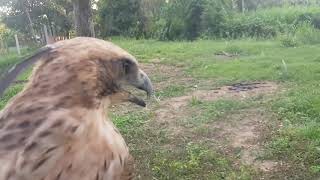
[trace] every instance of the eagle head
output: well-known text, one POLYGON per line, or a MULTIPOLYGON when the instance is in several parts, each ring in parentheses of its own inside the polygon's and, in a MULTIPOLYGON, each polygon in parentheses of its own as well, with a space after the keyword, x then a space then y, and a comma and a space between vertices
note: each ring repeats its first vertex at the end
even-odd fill
MULTIPOLYGON (((61 43, 57 43, 52 47, 58 51, 65 51, 68 49, 73 53, 78 51, 79 53, 73 55, 75 59, 78 59, 77 63, 82 66, 77 73, 84 77, 90 77, 90 74, 97 77, 94 81, 97 81, 98 86, 97 87, 99 95, 107 97, 111 100, 111 104, 128 101, 136 104, 145 107, 146 103, 143 99, 131 94, 129 86, 145 91, 149 99, 153 94, 153 87, 149 77, 147 75, 140 67, 135 57, 130 54, 126 51, 110 42, 94 38, 82 37, 78 37, 61 43), (91 69, 94 73, 84 74, 89 70, 84 67, 86 66, 90 67, 92 63, 96 68, 91 69)), ((91 82, 91 79, 86 80, 91 82)))

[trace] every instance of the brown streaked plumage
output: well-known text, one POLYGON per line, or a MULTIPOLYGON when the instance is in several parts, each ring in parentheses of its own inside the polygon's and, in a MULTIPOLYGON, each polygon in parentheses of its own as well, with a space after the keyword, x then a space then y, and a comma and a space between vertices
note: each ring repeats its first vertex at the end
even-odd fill
POLYGON ((0 95, 20 72, 35 61, 39 61, 29 81, 24 90, 14 97, 0 113, 0 180, 113 180, 131 179, 133 175, 133 162, 125 142, 110 119, 106 118, 108 108, 111 104, 129 101, 145 107, 145 102, 124 89, 124 85, 130 85, 146 91, 150 95, 154 92, 148 76, 139 68, 136 59, 125 51, 109 42, 92 38, 81 37, 58 42, 41 50, 36 54, 15 67, 0 83, 0 95))

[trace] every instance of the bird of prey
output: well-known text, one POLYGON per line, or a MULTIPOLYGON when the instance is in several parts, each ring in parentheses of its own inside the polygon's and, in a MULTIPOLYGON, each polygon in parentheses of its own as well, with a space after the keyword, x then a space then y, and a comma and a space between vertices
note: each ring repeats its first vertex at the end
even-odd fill
POLYGON ((134 57, 119 47, 109 42, 93 38, 80 37, 69 40, 58 42, 40 49, 37 53, 14 67, 0 82, 0 95, 16 77, 20 73, 28 66, 38 61, 28 83, 22 91, 12 99, 0 113, 0 180, 120 180, 133 178, 133 161, 125 142, 118 130, 107 116, 108 109, 112 104, 128 101, 145 107, 145 102, 140 98, 130 93, 127 87, 132 86, 145 91, 149 96, 154 92, 150 79, 139 67, 138 63, 134 57))

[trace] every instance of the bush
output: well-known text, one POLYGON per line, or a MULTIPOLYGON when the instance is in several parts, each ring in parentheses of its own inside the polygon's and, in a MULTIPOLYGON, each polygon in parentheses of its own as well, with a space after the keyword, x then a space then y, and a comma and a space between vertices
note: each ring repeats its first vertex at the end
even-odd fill
POLYGON ((226 22, 230 15, 230 12, 227 10, 230 8, 221 1, 206 1, 206 2, 203 13, 201 18, 202 32, 202 37, 223 37, 226 28, 225 27, 226 22))
MULTIPOLYGON (((320 29, 320 8, 315 6, 276 7, 274 8, 260 9, 243 13, 237 12, 232 5, 232 1, 218 0, 178 0, 162 1, 161 5, 155 6, 155 11, 147 11, 143 10, 143 4, 137 0, 128 1, 102 0, 99 4, 98 15, 97 19, 100 25, 100 35, 104 36, 117 35, 139 37, 150 37, 162 40, 194 40, 200 37, 209 39, 220 38, 227 38, 231 39, 242 38, 272 38, 281 34, 296 33, 297 28, 308 21, 315 29, 320 29)), ((282 44, 287 47, 296 46, 297 43, 295 37, 285 36, 281 38, 282 44)), ((300 39, 304 42, 315 34, 317 30, 308 28, 305 30, 301 29, 297 36, 306 36, 307 39, 300 39)), ((315 42, 310 40, 311 44, 315 42)))
POLYGON ((303 24, 297 28, 296 35, 298 41, 304 44, 319 44, 320 42, 320 30, 315 28, 312 24, 308 23, 305 23, 303 24))
MULTIPOLYGON (((320 27, 320 8, 292 7, 288 7, 286 8, 278 8, 262 9, 255 12, 249 12, 244 14, 240 13, 230 16, 225 22, 223 27, 224 37, 229 38, 255 37, 260 38, 267 38, 276 37, 277 35, 289 33, 295 33, 297 27, 304 23, 309 22, 315 27, 320 27)), ((283 39, 284 43, 292 46, 296 41, 289 36, 283 39)))
POLYGON ((234 45, 230 45, 226 47, 225 51, 228 53, 235 55, 239 55, 244 53, 244 51, 238 46, 234 45))
POLYGON ((311 45, 320 43, 320 30, 314 27, 314 26, 311 22, 309 23, 304 23, 299 25, 294 28, 289 32, 285 33, 285 34, 280 36, 280 40, 281 44, 285 47, 294 47, 298 45, 299 44, 311 44, 311 45))
POLYGON ((306 13, 299 15, 298 19, 297 17, 297 22, 300 23, 310 22, 315 28, 320 29, 320 13, 314 13, 314 14, 309 12, 307 13, 306 13))
POLYGON ((258 17, 244 16, 242 15, 240 16, 228 19, 224 26, 225 28, 225 32, 223 36, 227 38, 236 38, 249 37, 268 38, 276 36, 277 32, 277 30, 276 26, 272 25, 267 19, 265 19, 258 17))
POLYGON ((192 2, 192 0, 185 1, 177 0, 173 0, 168 3, 162 8, 161 13, 157 21, 155 22, 156 26, 156 35, 158 36, 154 37, 161 40, 176 40, 185 39, 184 34, 187 28, 186 19, 188 15, 188 11, 189 7, 192 2))
POLYGON ((98 2, 99 8, 97 12, 98 16, 97 17, 98 26, 100 30, 99 35, 105 37, 109 36, 120 35, 128 37, 134 37, 138 38, 146 36, 145 27, 146 17, 142 14, 141 9, 141 2, 138 0, 133 0, 129 1, 123 0, 102 0, 98 2))
POLYGON ((282 35, 280 38, 281 45, 285 47, 295 47, 299 44, 298 43, 297 39, 295 35, 282 35))
POLYGON ((161 40, 182 40, 180 39, 194 40, 200 36, 201 28, 201 18, 204 8, 205 4, 205 0, 173 0, 166 4, 163 8, 159 19, 155 23, 158 30, 156 30, 158 36, 157 38, 161 40))

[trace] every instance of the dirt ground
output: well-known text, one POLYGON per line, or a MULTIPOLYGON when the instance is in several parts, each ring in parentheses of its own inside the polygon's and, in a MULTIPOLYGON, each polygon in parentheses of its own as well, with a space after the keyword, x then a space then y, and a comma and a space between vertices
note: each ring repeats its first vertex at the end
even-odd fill
MULTIPOLYGON (((169 144, 163 144, 163 148, 171 149, 175 148, 177 139, 188 137, 196 141, 203 141, 210 142, 215 150, 219 151, 234 160, 234 165, 240 164, 252 167, 261 174, 261 179, 263 179, 276 171, 279 166, 283 165, 283 162, 279 162, 270 160, 264 160, 259 157, 264 152, 263 143, 270 132, 268 125, 273 117, 273 115, 261 107, 252 107, 239 110, 239 111, 227 113, 217 121, 202 123, 200 127, 190 126, 184 120, 196 113, 197 110, 190 108, 190 102, 197 100, 204 102, 212 102, 220 100, 227 100, 244 101, 248 99, 271 95, 279 91, 280 87, 275 82, 246 82, 227 85, 216 88, 214 80, 199 80, 185 74, 182 67, 171 66, 154 63, 152 64, 144 64, 142 65, 147 74, 153 74, 152 80, 155 87, 155 91, 160 91, 172 85, 185 87, 186 91, 181 96, 173 97, 160 97, 147 108, 148 111, 154 112, 153 119, 148 122, 145 126, 152 131, 159 131, 165 128, 167 138, 171 140, 169 144), (197 131, 201 129, 200 133, 197 131)), ((122 105, 122 110, 131 111, 128 105, 122 105)))

